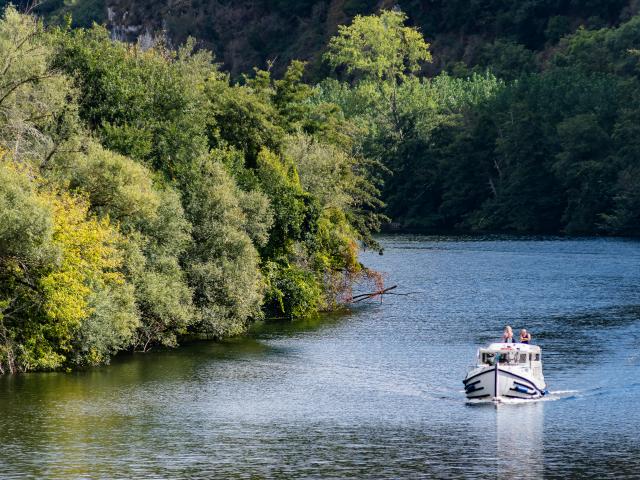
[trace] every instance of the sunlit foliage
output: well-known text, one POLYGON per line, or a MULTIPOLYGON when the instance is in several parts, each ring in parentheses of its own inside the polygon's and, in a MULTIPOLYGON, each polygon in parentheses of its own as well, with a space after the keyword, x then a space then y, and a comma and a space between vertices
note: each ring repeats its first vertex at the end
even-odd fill
POLYGON ((332 102, 318 101, 314 88, 302 82, 304 63, 294 62, 281 80, 259 69, 240 86, 219 70, 208 51, 194 52, 193 41, 174 52, 161 39, 147 49, 112 41, 103 27, 73 30, 66 27, 45 30, 40 22, 9 7, 0 21, 0 52, 4 61, 0 95, 0 372, 70 368, 104 364, 120 350, 145 351, 158 346, 175 346, 182 338, 222 338, 243 333, 252 321, 266 317, 294 318, 339 306, 336 298, 349 287, 362 268, 357 259, 358 241, 370 242, 379 202, 364 159, 354 151, 353 127, 332 102))
MULTIPOLYGON (((409 230, 638 235, 640 133, 638 72, 640 23, 636 16, 614 28, 579 28, 570 21, 571 8, 556 8, 553 16, 508 38, 495 35, 482 45, 470 45, 464 61, 444 62, 450 71, 434 74, 431 50, 421 30, 399 9, 357 16, 328 41, 324 67, 317 63, 311 68, 328 76, 314 84, 306 82, 308 64, 296 60, 279 69, 270 64, 241 76, 222 72, 213 55, 190 40, 176 50, 164 37, 139 45, 113 41, 104 27, 74 29, 67 23, 48 28, 32 16, 7 7, 0 22, 0 372, 73 368, 106 363, 119 351, 175 346, 184 338, 222 338, 242 333, 257 319, 295 318, 341 307, 356 280, 369 276, 380 287, 380 277, 359 263, 359 248, 379 248, 372 235, 387 223, 409 230)), ((425 21, 415 1, 405 3, 423 24, 441 30, 444 20, 425 21)), ((602 21, 588 20, 595 25, 617 17, 621 7, 617 1, 602 21)), ((436 11, 460 11, 463 1, 437 5, 436 11)), ((491 9, 531 17, 524 6, 491 9)), ((463 24, 451 23, 467 34, 477 27, 478 18, 463 24)), ((301 15, 317 11, 307 2, 294 10, 301 15)), ((490 25, 498 24, 485 11, 476 13, 490 25)), ((350 2, 345 8, 355 13, 366 7, 350 2)))

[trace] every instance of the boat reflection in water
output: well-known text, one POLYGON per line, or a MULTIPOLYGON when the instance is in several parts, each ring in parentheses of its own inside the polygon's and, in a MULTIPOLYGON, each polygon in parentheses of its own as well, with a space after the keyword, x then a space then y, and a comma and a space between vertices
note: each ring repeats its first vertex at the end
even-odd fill
POLYGON ((544 474, 544 455, 543 434, 544 402, 536 402, 513 400, 519 404, 498 404, 496 409, 497 435, 497 478, 542 478, 544 474))

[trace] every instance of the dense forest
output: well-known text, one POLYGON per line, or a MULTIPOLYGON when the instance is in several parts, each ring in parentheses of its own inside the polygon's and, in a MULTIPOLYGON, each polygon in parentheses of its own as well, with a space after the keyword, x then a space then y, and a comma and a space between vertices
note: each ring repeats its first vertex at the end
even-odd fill
MULTIPOLYGON (((639 4, 629 0, 531 0, 521 1, 429 0, 425 1, 339 0, 266 0, 163 2, 116 0, 88 0, 76 2, 50 1, 35 8, 54 25, 70 13, 76 26, 89 26, 92 21, 106 22, 115 37, 152 45, 154 36, 162 31, 170 44, 180 45, 195 36, 197 48, 211 49, 234 81, 241 81, 256 66, 282 78, 293 60, 306 60, 304 79, 320 92, 319 97, 340 107, 346 120, 365 129, 354 136, 358 153, 383 167, 372 173, 383 181, 382 195, 391 227, 426 232, 498 232, 637 235, 640 231, 638 219, 638 187, 634 127, 638 92, 639 4), (427 42, 430 55, 419 60, 417 69, 404 72, 395 79, 374 77, 361 69, 348 71, 345 64, 326 60, 331 39, 357 16, 365 17, 382 9, 401 15, 405 25, 421 33, 427 42)), ((362 23, 361 33, 380 43, 381 38, 362 23)))
MULTIPOLYGON (((254 6, 292 22, 282 46, 258 39, 254 43, 267 51, 248 50, 239 57, 255 61, 253 71, 225 55, 230 43, 215 31, 203 35, 204 43, 186 38, 206 26, 206 17, 194 22, 180 34, 167 26, 165 35, 140 36, 132 43, 113 40, 124 32, 140 34, 140 28, 90 26, 91 20, 112 20, 101 2, 44 3, 26 14, 7 6, 0 27, 0 372, 73 368, 106 363, 116 352, 175 345, 183 338, 222 338, 244 332, 251 322, 263 318, 293 318, 339 307, 349 296, 355 281, 380 279, 358 262, 359 246, 378 248, 372 235, 384 225, 425 232, 493 232, 640 235, 640 52, 640 18, 626 2, 529 0, 525 2, 441 2, 433 0, 378 11, 378 2, 331 2, 322 14, 317 2, 260 2, 254 6), (312 14, 347 22, 328 30, 326 19, 313 29, 302 21, 312 14), (296 37, 300 30, 318 35, 307 43, 296 37), (304 62, 296 60, 292 45, 305 50, 304 62), (221 66, 207 47, 223 53, 221 66)), ((236 3, 195 4, 183 14, 208 8, 235 11, 236 3)))
POLYGON ((330 42, 324 58, 336 68, 337 78, 319 82, 324 96, 340 105, 348 118, 368 127, 361 143, 366 157, 377 159, 391 172, 384 177, 383 198, 388 216, 402 228, 423 231, 491 232, 640 235, 640 153, 637 134, 639 109, 640 15, 614 28, 591 29, 583 28, 563 37, 553 49, 536 56, 521 46, 505 49, 495 60, 495 68, 460 65, 450 73, 444 72, 434 77, 424 76, 418 64, 431 61, 431 55, 411 51, 411 37, 400 26, 405 14, 389 11, 380 17, 359 17, 330 42), (387 29, 397 20, 394 30, 405 55, 394 72, 376 62, 389 51, 389 32, 383 37, 375 33, 387 29), (347 55, 334 55, 342 37, 355 41, 355 49, 342 45, 347 55))

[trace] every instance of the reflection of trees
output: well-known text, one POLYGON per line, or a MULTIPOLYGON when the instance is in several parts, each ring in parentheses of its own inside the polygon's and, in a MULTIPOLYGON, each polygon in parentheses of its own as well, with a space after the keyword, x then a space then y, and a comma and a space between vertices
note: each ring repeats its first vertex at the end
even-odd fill
POLYGON ((211 392, 205 388, 216 374, 215 368, 226 365, 225 361, 268 353, 268 347, 252 338, 223 344, 207 342, 197 343, 178 350, 119 357, 112 366, 71 374, 47 373, 0 376, 0 443, 2 450, 0 457, 0 478, 23 475, 33 478, 117 478, 129 471, 134 478, 146 462, 157 463, 158 452, 167 447, 167 431, 180 431, 179 437, 186 438, 189 434, 183 425, 176 424, 169 414, 177 402, 199 402, 211 392), (193 391, 203 398, 186 395, 183 388, 174 388, 175 384, 194 384, 193 391))

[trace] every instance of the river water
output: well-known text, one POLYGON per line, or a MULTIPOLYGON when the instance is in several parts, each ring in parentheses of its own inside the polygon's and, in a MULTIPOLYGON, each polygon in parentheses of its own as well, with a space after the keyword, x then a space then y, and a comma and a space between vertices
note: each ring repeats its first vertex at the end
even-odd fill
POLYGON ((347 315, 257 327, 249 337, 220 344, 203 342, 167 352, 120 356, 111 366, 80 373, 33 374, 0 378, 0 478, 479 478, 640 478, 640 242, 608 239, 449 239, 441 237, 382 237, 385 254, 363 253, 363 262, 387 274, 386 284, 399 284, 398 292, 417 292, 362 305, 347 315), (466 404, 461 382, 478 346, 499 338, 504 324, 528 328, 543 350, 544 370, 551 396, 535 403, 482 406, 466 404))

